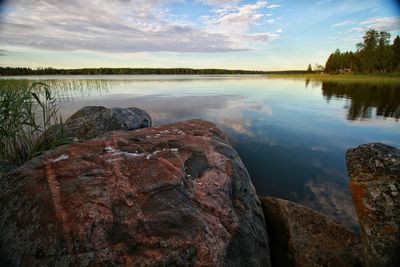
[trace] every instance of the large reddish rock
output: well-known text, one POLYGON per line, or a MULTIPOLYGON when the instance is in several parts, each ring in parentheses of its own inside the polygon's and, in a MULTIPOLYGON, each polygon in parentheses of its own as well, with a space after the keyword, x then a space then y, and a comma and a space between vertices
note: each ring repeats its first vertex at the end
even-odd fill
POLYGON ((350 187, 360 223, 361 235, 364 255, 366 260, 367 266, 400 266, 400 150, 393 147, 377 143, 373 143, 360 146, 347 152, 346 158, 348 171, 350 179, 350 187))
POLYGON ((314 211, 306 207, 286 200, 270 197, 260 197, 266 221, 267 228, 269 235, 269 239, 271 259, 272 266, 295 266, 300 267, 305 266, 362 266, 361 246, 359 237, 343 226, 339 224, 322 214, 314 211))
POLYGON ((2 178, 0 182, 0 239, 2 260, 18 266, 208 266, 270 266, 268 244, 263 214, 260 203, 244 166, 234 149, 228 144, 222 132, 211 123, 199 120, 192 120, 163 126, 132 131, 109 132, 100 138, 80 143, 59 147, 31 160, 15 171, 2 178))

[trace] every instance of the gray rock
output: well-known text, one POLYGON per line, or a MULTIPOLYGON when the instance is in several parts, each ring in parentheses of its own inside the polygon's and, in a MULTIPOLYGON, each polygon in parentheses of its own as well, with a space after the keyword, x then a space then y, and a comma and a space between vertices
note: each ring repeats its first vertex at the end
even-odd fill
POLYGON ((324 215, 314 211, 304 206, 288 201, 271 197, 260 197, 266 221, 267 229, 269 237, 270 253, 272 266, 360 266, 362 261, 361 256, 361 244, 358 236, 343 226, 330 219, 324 215))
POLYGON ((147 112, 138 108, 133 107, 127 108, 123 108, 115 107, 110 109, 99 106, 87 106, 82 108, 72 115, 65 123, 65 129, 68 133, 68 134, 73 136, 80 140, 85 140, 100 136, 101 135, 106 132, 116 130, 127 130, 129 131, 153 126, 151 118, 147 112))
POLYGON ((400 260, 400 166, 400 150, 393 147, 377 143, 373 143, 360 146, 354 149, 348 150, 346 156, 348 172, 350 179, 350 188, 360 223, 362 244, 367 266, 400 266, 400 260))

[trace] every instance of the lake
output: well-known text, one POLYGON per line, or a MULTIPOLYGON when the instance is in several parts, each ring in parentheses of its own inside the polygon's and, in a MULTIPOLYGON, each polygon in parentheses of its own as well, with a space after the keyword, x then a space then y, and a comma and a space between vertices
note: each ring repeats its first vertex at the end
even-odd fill
POLYGON ((400 147, 400 85, 359 84, 332 83, 312 81, 279 79, 269 79, 264 76, 159 76, 155 75, 141 76, 116 75, 114 76, 55 76, 23 77, 27 79, 63 79, 78 82, 80 86, 60 91, 61 113, 66 118, 83 106, 92 105, 128 107, 133 106, 144 109, 151 115, 154 125, 164 124, 187 119, 200 118, 213 122, 224 131, 246 165, 258 195, 269 195, 298 202, 321 212, 341 222, 353 230, 357 230, 357 221, 349 190, 345 159, 346 150, 364 143, 379 142, 400 147))

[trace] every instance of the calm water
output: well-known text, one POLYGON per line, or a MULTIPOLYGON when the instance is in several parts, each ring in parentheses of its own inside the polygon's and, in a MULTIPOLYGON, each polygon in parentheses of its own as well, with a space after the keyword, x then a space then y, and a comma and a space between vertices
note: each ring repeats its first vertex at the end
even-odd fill
POLYGON ((152 117, 155 125, 195 118, 199 118, 215 122, 226 134, 246 165, 258 194, 263 195, 270 195, 298 202, 320 211, 356 230, 356 218, 349 191, 345 162, 345 153, 347 149, 369 142, 381 142, 400 147, 400 85, 370 85, 338 84, 291 80, 268 79, 258 76, 123 76, 76 76, 40 77, 44 79, 59 79, 90 80, 83 83, 100 83, 100 87, 92 86, 63 92, 62 113, 66 118, 84 105, 100 105, 108 107, 118 106, 123 107, 135 106, 145 109, 152 117))

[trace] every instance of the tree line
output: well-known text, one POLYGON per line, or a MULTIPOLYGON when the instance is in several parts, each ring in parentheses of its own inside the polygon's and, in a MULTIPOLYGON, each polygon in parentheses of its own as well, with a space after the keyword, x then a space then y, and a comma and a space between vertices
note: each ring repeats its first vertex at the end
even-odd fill
POLYGON ((160 74, 181 75, 185 74, 196 75, 215 75, 238 74, 264 74, 267 72, 261 71, 238 70, 218 69, 203 69, 181 68, 93 68, 71 69, 43 68, 33 69, 29 68, 11 67, 0 67, 0 75, 6 76, 21 75, 100 75, 123 74, 129 74, 133 75, 138 74, 142 75, 145 74, 160 74))
POLYGON ((374 29, 370 29, 363 35, 363 42, 358 43, 356 46, 357 49, 355 53, 351 51, 341 52, 338 48, 334 53, 330 54, 325 66, 325 72, 328 73, 356 72, 371 73, 383 73, 400 72, 400 38, 398 35, 391 45, 390 40, 390 33, 383 31, 378 31, 374 29))

